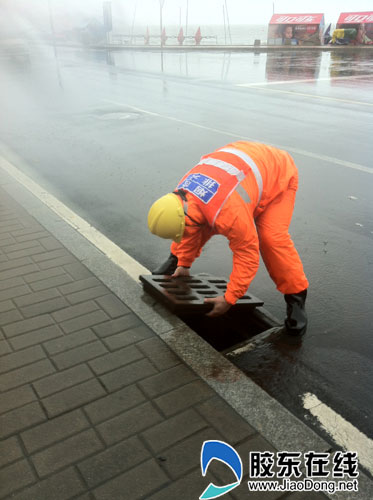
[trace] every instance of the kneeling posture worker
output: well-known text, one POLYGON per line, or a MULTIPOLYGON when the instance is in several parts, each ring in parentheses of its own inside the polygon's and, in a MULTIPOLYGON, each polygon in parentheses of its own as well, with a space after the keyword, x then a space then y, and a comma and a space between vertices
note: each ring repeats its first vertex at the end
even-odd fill
POLYGON ((152 274, 168 274, 174 277, 189 276, 189 269, 195 259, 199 256, 204 245, 215 233, 226 236, 233 254, 233 267, 225 295, 205 300, 214 304, 208 315, 213 317, 223 314, 245 294, 259 268, 259 251, 273 281, 284 296, 287 307, 287 315, 285 321, 285 331, 293 336, 305 334, 307 323, 305 305, 308 283, 302 264, 288 231, 293 211, 298 183, 298 172, 293 160, 287 152, 260 143, 237 141, 202 157, 198 164, 181 179, 175 191, 160 198, 151 206, 148 216, 148 225, 151 232, 160 237, 172 240, 170 257, 152 274))

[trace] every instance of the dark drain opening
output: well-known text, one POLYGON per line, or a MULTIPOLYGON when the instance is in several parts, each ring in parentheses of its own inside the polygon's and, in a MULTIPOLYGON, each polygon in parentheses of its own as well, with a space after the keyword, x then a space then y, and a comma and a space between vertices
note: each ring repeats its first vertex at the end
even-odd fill
POLYGON ((255 336, 275 326, 279 326, 278 322, 274 321, 261 310, 256 309, 252 310, 235 310, 233 307, 229 312, 224 315, 217 318, 211 318, 207 317, 203 314, 188 315, 178 314, 181 319, 202 338, 220 352, 225 353, 229 352, 245 344, 255 336))
POLYGON ((248 293, 243 297, 224 315, 217 318, 210 318, 205 315, 213 306, 204 303, 205 298, 220 295, 226 290, 227 280, 204 274, 174 279, 165 275, 143 275, 139 277, 143 284, 144 290, 156 298, 181 319, 200 336, 217 350, 223 353, 227 353, 249 342, 253 337, 279 325, 278 321, 269 314, 263 307, 263 301, 248 293))

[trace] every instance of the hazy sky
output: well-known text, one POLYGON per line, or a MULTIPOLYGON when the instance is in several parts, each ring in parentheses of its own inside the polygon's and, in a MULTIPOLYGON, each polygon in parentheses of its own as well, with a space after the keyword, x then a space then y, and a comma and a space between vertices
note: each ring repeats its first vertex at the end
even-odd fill
MULTIPOLYGON (((222 25, 224 21, 223 14, 223 5, 227 4, 230 24, 268 24, 274 9, 275 13, 325 13, 325 23, 336 23, 340 12, 359 12, 373 10, 373 0, 261 0, 260 2, 252 0, 164 0, 163 15, 163 23, 167 28, 167 25, 178 25, 181 17, 181 23, 185 27, 186 17, 186 7, 188 2, 188 23, 194 25, 218 24, 222 25)), ((160 0, 111 0, 115 26, 115 19, 120 20, 120 25, 126 24, 130 26, 135 18, 135 25, 159 25, 160 0)), ((65 19, 65 24, 93 16, 101 20, 103 0, 49 0, 57 25, 59 20, 65 19)), ((17 15, 23 15, 34 20, 48 20, 48 0, 0 0, 0 16, 7 6, 13 10, 17 9, 17 15)))
MULTIPOLYGON (((316 13, 321 12, 325 13, 326 21, 335 22, 340 12, 351 11, 356 12, 373 10, 373 0, 263 0, 259 1, 249 0, 226 0, 228 8, 229 19, 232 24, 267 24, 273 12, 273 6, 276 13, 316 13)), ((224 0, 164 0, 163 17, 165 24, 178 24, 181 12, 182 23, 185 24, 186 10, 187 1, 189 5, 188 12, 188 19, 191 24, 223 24, 223 10, 224 0)), ((131 24, 134 14, 136 4, 136 23, 147 24, 157 24, 159 20, 159 0, 112 0, 113 9, 123 12, 129 19, 131 24)), ((87 6, 93 7, 94 3, 101 11, 102 1, 90 0, 64 0, 63 3, 73 6, 87 6)), ((55 3, 62 2, 62 0, 50 0, 55 3)))

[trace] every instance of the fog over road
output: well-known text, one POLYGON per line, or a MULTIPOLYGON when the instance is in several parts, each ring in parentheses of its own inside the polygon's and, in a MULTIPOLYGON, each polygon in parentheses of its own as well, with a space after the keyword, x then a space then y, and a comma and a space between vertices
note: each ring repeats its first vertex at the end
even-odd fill
MULTIPOLYGON (((255 140, 287 149, 294 158, 300 172, 300 183, 291 231, 310 282, 308 309, 311 327, 299 346, 271 346, 254 352, 245 358, 245 371, 272 395, 301 418, 306 418, 301 396, 310 391, 369 437, 373 436, 372 410, 373 406, 373 310, 372 305, 373 245, 373 64, 370 51, 280 51, 273 53, 158 52, 122 51, 112 53, 58 47, 56 59, 51 47, 31 48, 29 59, 22 61, 0 59, 0 124, 1 154, 150 270, 168 255, 168 243, 150 235, 146 223, 147 210, 154 200, 174 188, 185 172, 198 162, 200 156, 237 139, 255 140)), ((215 236, 193 267, 193 272, 207 272, 228 277, 231 269, 231 256, 226 240, 215 236)), ((250 290, 264 301, 266 309, 281 319, 285 316, 285 305, 262 264, 250 290)))

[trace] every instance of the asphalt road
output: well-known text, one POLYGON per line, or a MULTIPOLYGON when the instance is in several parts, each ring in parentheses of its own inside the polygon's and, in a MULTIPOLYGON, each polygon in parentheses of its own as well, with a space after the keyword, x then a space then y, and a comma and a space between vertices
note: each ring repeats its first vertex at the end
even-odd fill
MULTIPOLYGON (((330 52, 306 51, 266 53, 199 53, 120 52, 110 53, 58 48, 56 58, 51 47, 30 48, 30 57, 24 60, 0 59, 0 123, 1 153, 149 269, 154 268, 168 253, 168 243, 150 235, 146 225, 147 210, 153 201, 174 188, 180 178, 206 153, 237 139, 255 140, 287 149, 293 156, 300 172, 300 184, 291 232, 311 284, 307 304, 311 327, 300 345, 294 346, 272 344, 251 353, 241 363, 243 369, 273 396, 301 418, 308 419, 302 398, 305 393, 312 393, 369 437, 373 437, 373 344, 371 340, 373 331, 372 285, 373 281, 373 175, 373 62, 369 51, 330 52)), ((231 269, 230 251, 224 239, 216 236, 193 268, 193 272, 207 272, 228 277, 231 269)), ((285 303, 262 265, 250 290, 264 301, 266 308, 277 317, 284 318, 285 303)))

